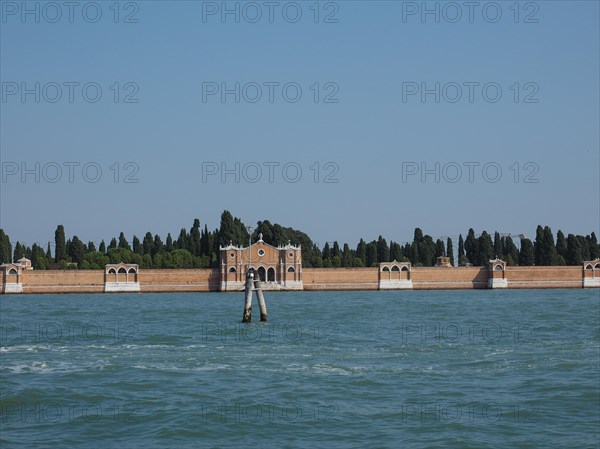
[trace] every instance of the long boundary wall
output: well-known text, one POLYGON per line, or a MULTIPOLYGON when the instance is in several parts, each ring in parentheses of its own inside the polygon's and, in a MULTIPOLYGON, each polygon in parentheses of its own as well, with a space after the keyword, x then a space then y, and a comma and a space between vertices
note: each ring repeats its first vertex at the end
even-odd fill
MULTIPOLYGON (((20 276, 23 293, 100 293, 105 291, 105 271, 99 270, 24 270, 20 276)), ((220 274, 219 269, 157 270, 140 269, 138 274, 139 292, 207 292, 220 290, 220 274)), ((585 270, 581 267, 518 267, 509 267, 503 272, 507 288, 583 288, 585 276, 600 276, 600 270, 585 270)), ((488 282, 492 274, 488 267, 474 267, 436 268, 414 267, 409 274, 413 290, 430 289, 484 289, 490 286, 488 282)), ((304 290, 310 291, 325 290, 380 290, 380 272, 378 268, 304 268, 302 272, 304 290)), ((5 277, 0 276, 0 293, 10 292, 11 288, 5 288, 5 277)))

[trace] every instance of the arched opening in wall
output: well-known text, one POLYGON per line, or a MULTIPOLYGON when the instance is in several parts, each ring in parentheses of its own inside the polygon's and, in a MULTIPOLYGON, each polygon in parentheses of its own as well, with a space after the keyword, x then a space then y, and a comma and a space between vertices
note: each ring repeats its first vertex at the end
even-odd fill
POLYGON ((10 275, 17 275, 18 273, 16 269, 12 268, 8 271, 9 276, 10 275))
POLYGON ((400 268, 396 265, 394 265, 391 269, 391 279, 396 280, 400 280, 400 268))
POLYGON ((494 270, 499 271, 503 271, 503 266, 499 264, 495 266, 494 269, 494 270))
POLYGON ((235 267, 231 267, 228 269, 227 276, 227 281, 235 281, 236 279, 237 271, 235 267))
POLYGON ((127 271, 124 267, 120 267, 117 271, 116 282, 126 282, 127 278, 127 271))
POLYGON ((272 267, 268 269, 267 274, 267 281, 270 282, 275 282, 275 271, 272 267))
POLYGON ((128 275, 129 273, 128 280, 130 282, 137 282, 137 271, 135 267, 130 267, 128 270, 128 275))
POLYGON ((390 270, 388 266, 383 266, 382 268, 382 272, 389 272, 390 270))
POLYGON ((407 266, 402 266, 402 268, 400 270, 400 279, 403 280, 408 280, 409 278, 409 270, 407 266))
POLYGON ((295 279, 295 270, 291 265, 286 271, 286 281, 294 281, 295 279))
POLYGON ((594 268, 596 269, 600 269, 600 263, 596 264, 594 268))
POLYGON ((108 271, 108 274, 116 274, 116 272, 114 268, 110 268, 108 271))
POLYGON ((585 266, 585 269, 588 270, 592 270, 594 267, 593 268, 592 264, 589 264, 585 266))
POLYGON ((257 271, 259 278, 262 282, 265 282, 266 278, 266 272, 265 268, 261 266, 262 267, 259 267, 257 271))

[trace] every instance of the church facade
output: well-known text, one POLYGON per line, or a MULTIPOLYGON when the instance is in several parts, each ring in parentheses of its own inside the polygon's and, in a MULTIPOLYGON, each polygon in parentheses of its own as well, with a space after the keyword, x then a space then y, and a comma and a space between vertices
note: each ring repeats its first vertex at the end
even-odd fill
POLYGON ((275 247, 264 242, 260 233, 259 240, 248 247, 240 247, 230 244, 226 247, 220 246, 221 273, 221 291, 239 291, 244 290, 246 275, 249 268, 253 268, 257 277, 261 278, 263 290, 303 290, 301 245, 295 246, 289 243, 284 246, 275 247))

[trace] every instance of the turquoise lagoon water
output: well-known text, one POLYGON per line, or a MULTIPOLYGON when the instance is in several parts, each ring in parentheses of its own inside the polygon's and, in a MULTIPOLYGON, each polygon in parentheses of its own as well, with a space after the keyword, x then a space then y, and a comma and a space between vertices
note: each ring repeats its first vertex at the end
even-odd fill
MULTIPOLYGON (((0 448, 227 448, 231 447, 282 448, 503 448, 598 448, 600 433, 599 402, 600 290, 515 290, 511 291, 336 292, 266 293, 269 323, 240 324, 244 294, 209 294, 17 295, 0 297, 0 448)), ((259 319, 256 302, 253 319, 259 319)))

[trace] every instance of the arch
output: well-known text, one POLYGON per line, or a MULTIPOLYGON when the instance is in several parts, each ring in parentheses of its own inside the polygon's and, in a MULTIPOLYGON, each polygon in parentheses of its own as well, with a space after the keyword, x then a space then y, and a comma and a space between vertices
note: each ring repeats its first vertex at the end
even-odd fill
POLYGON ((118 270, 118 273, 121 274, 126 274, 127 272, 127 271, 124 267, 120 267, 118 270))
POLYGON ((228 271, 230 273, 236 273, 236 271, 237 271, 235 267, 230 267, 228 271))
POLYGON ((596 269, 600 269, 600 263, 598 263, 593 267, 596 269))
POLYGON ((388 266, 383 266, 381 271, 383 272, 384 271, 389 272, 390 270, 388 266))
POLYGON ((266 279, 266 272, 265 268, 261 266, 262 267, 259 267, 257 271, 259 279, 264 282, 266 279))
POLYGON ((270 267, 267 271, 267 281, 270 282, 275 282, 275 272, 274 268, 270 267))
POLYGON ((586 270, 592 270, 594 268, 592 264, 587 264, 585 267, 586 270))
POLYGON ((134 267, 130 267, 128 271, 128 273, 131 273, 136 274, 137 272, 135 268, 134 267))
POLYGON ((16 269, 15 268, 11 268, 8 272, 9 275, 17 275, 18 273, 16 269))
POLYGON ((288 273, 294 273, 295 271, 295 269, 294 268, 290 266, 287 270, 288 273))
POLYGON ((109 268, 108 272, 106 273, 111 274, 115 274, 116 272, 114 268, 109 268))
POLYGON ((500 264, 498 264, 494 266, 494 270, 499 271, 503 271, 503 266, 500 264))
POLYGON ((401 271, 408 272, 409 270, 407 266, 403 266, 401 269, 401 271))
POLYGON ((400 270, 400 268, 396 265, 394 265, 391 270, 393 272, 399 272, 400 270))

